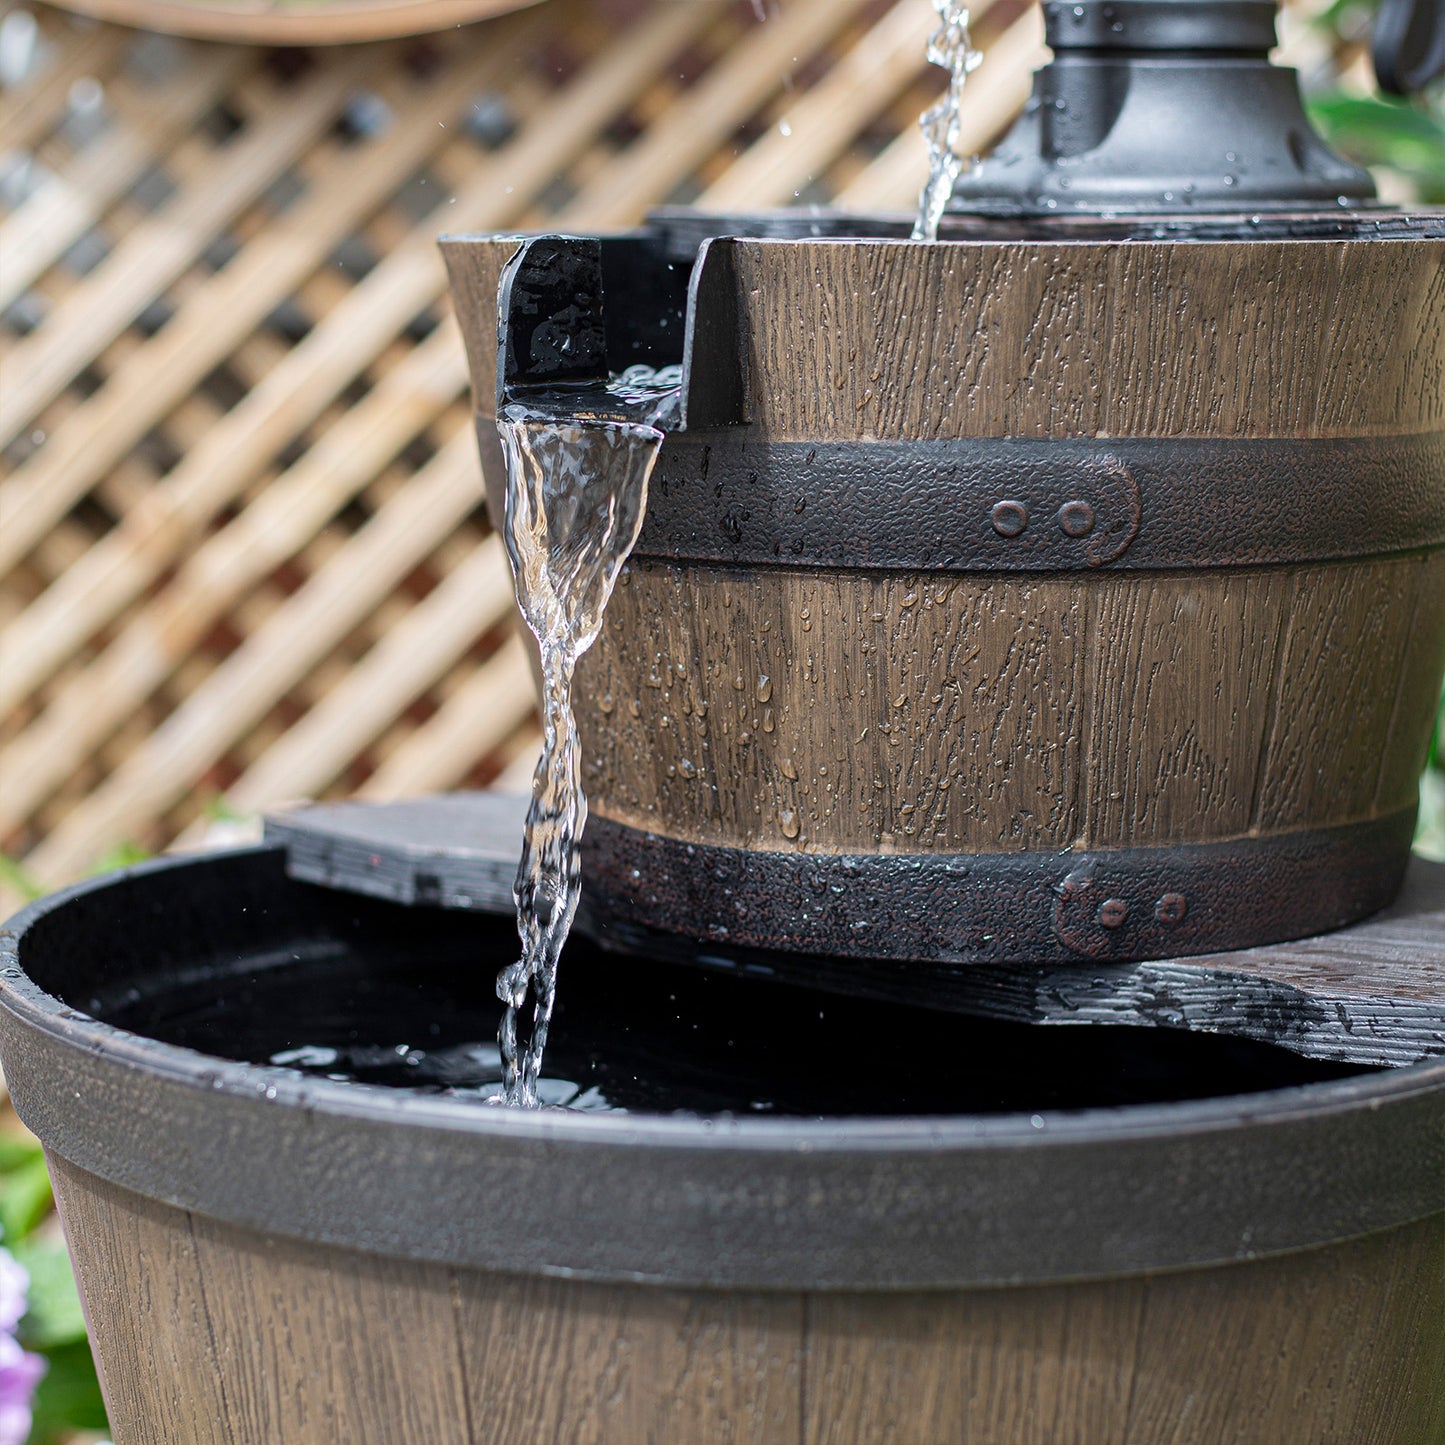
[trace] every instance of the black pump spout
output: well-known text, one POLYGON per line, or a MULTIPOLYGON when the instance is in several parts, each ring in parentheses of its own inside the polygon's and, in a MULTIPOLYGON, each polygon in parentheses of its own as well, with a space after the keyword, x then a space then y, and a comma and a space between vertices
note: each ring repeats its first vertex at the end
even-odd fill
POLYGON ((1295 71, 1270 64, 1267 54, 1276 41, 1274 0, 1044 0, 1046 36, 1055 58, 1035 75, 1033 94, 1023 115, 990 157, 956 184, 949 211, 997 216, 1284 211, 1368 204, 1376 193, 1368 173, 1334 153, 1313 130, 1303 110, 1295 71))

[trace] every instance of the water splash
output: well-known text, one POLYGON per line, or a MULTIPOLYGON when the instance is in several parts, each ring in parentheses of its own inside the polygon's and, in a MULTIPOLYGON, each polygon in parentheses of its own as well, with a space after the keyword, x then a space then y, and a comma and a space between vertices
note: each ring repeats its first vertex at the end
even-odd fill
MULTIPOLYGON (((541 1063, 554 1004, 559 959, 579 903, 580 843, 587 816, 571 687, 577 663, 600 633, 604 610, 645 517, 648 483, 665 432, 656 427, 678 395, 677 368, 633 367, 602 389, 590 388, 569 399, 572 416, 558 421, 525 406, 510 406, 498 423, 507 467, 504 541, 512 566, 519 609, 540 644, 544 747, 535 773, 519 868, 514 889, 522 957, 498 975, 497 994, 507 1007, 499 1033, 507 1104, 535 1107, 541 1063), (519 1047, 518 1021, 530 993, 534 1012, 525 1047, 519 1047)), ((560 398, 550 397, 547 411, 554 412, 560 398)))
POLYGON ((913 240, 936 240, 941 219, 964 164, 956 149, 961 132, 960 107, 967 77, 982 62, 982 53, 973 47, 969 27, 969 9, 953 0, 932 0, 941 22, 940 27, 931 37, 926 51, 929 62, 949 70, 949 84, 939 101, 920 115, 920 125, 929 151, 929 176, 920 195, 918 213, 912 233, 913 240))

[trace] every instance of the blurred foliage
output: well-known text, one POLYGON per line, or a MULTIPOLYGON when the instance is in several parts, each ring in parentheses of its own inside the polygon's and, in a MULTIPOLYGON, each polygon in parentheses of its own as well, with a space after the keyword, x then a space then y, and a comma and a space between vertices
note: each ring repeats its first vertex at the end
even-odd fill
POLYGON ((1417 851, 1440 862, 1445 862, 1445 692, 1442 692, 1427 768, 1421 782, 1419 819, 1415 844, 1417 851))
POLYGON ((1313 122, 1327 140, 1346 156, 1372 169, 1387 199, 1445 205, 1445 82, 1437 82, 1423 95, 1406 101, 1378 94, 1367 57, 1377 0, 1333 0, 1311 20, 1345 68, 1342 74, 1336 69, 1317 86, 1307 86, 1307 107, 1313 122))
POLYGON ((28 1309, 18 1328, 21 1345, 47 1359, 47 1370, 35 1393, 33 1426, 27 1445, 61 1445, 77 1431, 102 1431, 108 1425, 72 1269, 55 1213, 53 1196, 40 1145, 30 1137, 14 1134, 0 1138, 0 1240, 30 1275, 28 1309))

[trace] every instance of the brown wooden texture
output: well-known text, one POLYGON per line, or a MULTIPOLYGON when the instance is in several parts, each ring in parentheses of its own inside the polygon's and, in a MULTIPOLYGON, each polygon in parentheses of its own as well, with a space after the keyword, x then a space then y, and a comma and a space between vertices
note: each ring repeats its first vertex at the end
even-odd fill
MULTIPOLYGON (((936 17, 920 0, 767 0, 762 23, 750 0, 563 0, 423 38, 287 55, 157 37, 12 2, 4 10, 10 56, 32 45, 35 65, 0 96, 0 130, 16 163, 0 193, 0 329, 6 385, 0 393, 0 844, 44 887, 64 883, 127 840, 152 849, 195 834, 218 797, 245 811, 302 796, 476 785, 525 762, 534 741, 500 555, 480 508, 463 358, 434 238, 441 232, 626 227, 659 201, 770 207, 801 199, 907 209, 925 168, 914 120, 942 80, 922 51, 936 17)), ((975 6, 976 35, 992 58, 970 87, 963 145, 986 147, 1022 101, 1041 48, 1037 7, 997 0, 975 6)), ((18 900, 0 884, 0 913, 18 900)))
POLYGON ((1445 242, 1327 243, 964 246, 939 265, 919 266, 907 241, 867 247, 740 242, 735 253, 753 425, 774 440, 935 438, 965 436, 1315 437, 1419 434, 1445 428, 1445 242))
POLYGON ((521 7, 537 0, 56 0, 66 8, 96 18, 145 29, 208 39, 269 44, 336 44, 413 34, 458 25, 521 7))
POLYGON ((1291 569, 1034 577, 716 568, 634 561, 618 588, 602 639, 579 671, 585 778, 594 814, 672 837, 747 848, 836 852, 1018 852, 1208 841, 1362 821, 1407 806, 1419 774, 1445 626, 1445 554, 1291 569))
POLYGON ((583 1445, 961 1445, 977 1441, 1030 1445, 1435 1445, 1445 1424, 1445 1234, 1439 1216, 1382 1234, 1298 1254, 1189 1272, 1062 1285, 925 1294, 732 1294, 515 1279, 266 1238, 142 1199, 51 1157, 118 1445, 416 1445, 535 1445, 540 1439, 583 1445))

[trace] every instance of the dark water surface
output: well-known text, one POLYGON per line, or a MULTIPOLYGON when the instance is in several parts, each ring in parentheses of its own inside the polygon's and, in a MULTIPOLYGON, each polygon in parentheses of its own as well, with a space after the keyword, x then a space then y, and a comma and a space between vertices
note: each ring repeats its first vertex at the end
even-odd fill
MULTIPOLYGON (((1261 1091, 1369 1072, 1306 1059, 1274 1046, 1174 1030, 1109 1025, 1062 1027, 992 1021, 902 1004, 827 995, 779 983, 603 953, 575 936, 562 962, 563 979, 539 1092, 541 1102, 589 1109, 808 1116, 1038 1112, 1169 1101, 1261 1091)), ((500 1091, 502 1068, 496 1040, 500 1008, 492 988, 497 969, 516 955, 516 933, 510 916, 446 917, 418 909, 405 933, 360 928, 260 954, 160 972, 120 995, 72 1000, 106 1021, 159 1040, 246 1063, 289 1065, 314 1076, 483 1099, 500 1091)))

